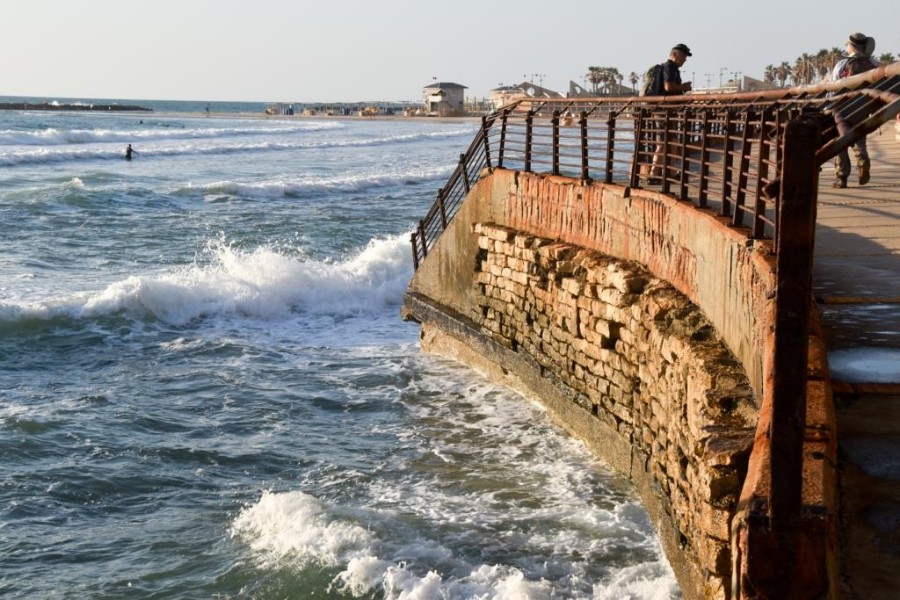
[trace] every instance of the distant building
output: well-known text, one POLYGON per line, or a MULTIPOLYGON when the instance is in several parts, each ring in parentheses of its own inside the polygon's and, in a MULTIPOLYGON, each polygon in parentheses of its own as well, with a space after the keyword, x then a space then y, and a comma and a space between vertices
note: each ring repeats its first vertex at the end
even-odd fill
POLYGON ((721 85, 717 87, 699 88, 694 89, 691 93, 696 94, 726 93, 750 92, 780 89, 777 85, 747 76, 744 76, 739 80, 730 79, 726 81, 721 85))
POLYGON ((266 106, 265 113, 267 115, 274 115, 291 116, 295 114, 294 108, 293 104, 279 103, 271 103, 266 106))
POLYGON ((740 88, 740 91, 756 91, 778 89, 775 84, 767 82, 747 76, 743 76, 740 88))
POLYGON ((616 83, 611 86, 608 92, 601 94, 591 91, 587 89, 575 82, 570 80, 568 98, 580 98, 604 96, 614 96, 618 97, 627 96, 633 96, 637 94, 634 89, 628 86, 616 83))
POLYGON ((456 83, 448 82, 435 82, 423 88, 424 96, 424 108, 427 114, 433 116, 460 116, 464 114, 464 91, 467 87, 456 83))
POLYGON ((565 98, 563 94, 526 81, 518 85, 506 86, 502 86, 491 90, 490 97, 492 103, 495 109, 499 108, 506 104, 522 98, 565 98))

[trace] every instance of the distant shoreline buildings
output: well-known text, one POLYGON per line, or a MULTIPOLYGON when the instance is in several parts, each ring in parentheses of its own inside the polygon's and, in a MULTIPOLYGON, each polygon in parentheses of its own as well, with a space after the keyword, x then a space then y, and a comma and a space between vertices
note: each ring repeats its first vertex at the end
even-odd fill
MULTIPOLYGON (((603 96, 624 96, 637 95, 632 87, 618 85, 609 93, 600 94, 590 91, 573 81, 569 81, 569 91, 564 94, 529 81, 511 85, 502 85, 490 91, 489 97, 479 100, 465 97, 467 86, 453 82, 441 82, 435 81, 424 86, 421 101, 383 101, 316 103, 270 103, 264 112, 269 115, 294 116, 350 116, 373 117, 377 116, 438 117, 458 117, 483 115, 521 98, 583 98, 603 96)), ((693 94, 728 93, 777 89, 775 85, 744 75, 736 81, 730 80, 717 87, 695 88, 693 94)))

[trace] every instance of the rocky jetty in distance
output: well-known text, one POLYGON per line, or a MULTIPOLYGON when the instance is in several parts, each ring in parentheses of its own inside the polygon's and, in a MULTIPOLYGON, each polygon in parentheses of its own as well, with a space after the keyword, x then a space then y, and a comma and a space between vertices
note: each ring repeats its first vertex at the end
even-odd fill
POLYGON ((36 110, 59 111, 135 111, 152 112, 153 109, 136 105, 112 104, 58 103, 31 103, 17 102, 7 103, 0 103, 0 110, 36 110))

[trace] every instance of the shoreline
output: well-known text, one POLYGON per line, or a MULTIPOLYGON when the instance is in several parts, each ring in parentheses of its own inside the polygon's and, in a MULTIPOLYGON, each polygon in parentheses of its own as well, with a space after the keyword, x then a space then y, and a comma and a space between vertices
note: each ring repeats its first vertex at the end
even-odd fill
POLYGON ((409 122, 460 123, 481 123, 481 116, 439 117, 388 115, 365 116, 351 115, 268 115, 262 112, 193 112, 167 111, 161 112, 153 111, 148 113, 122 115, 141 117, 150 116, 164 118, 180 118, 203 119, 212 118, 254 119, 280 121, 325 121, 329 120, 346 121, 386 121, 409 122))
POLYGON ((89 104, 85 103, 12 102, 0 102, 0 111, 30 111, 53 112, 117 113, 126 116, 166 118, 190 118, 194 119, 215 118, 256 119, 283 121, 303 120, 382 121, 434 122, 441 123, 476 123, 481 121, 482 115, 442 116, 406 115, 402 114, 388 115, 379 114, 375 115, 342 114, 336 115, 320 114, 296 114, 292 115, 276 114, 268 114, 263 111, 199 111, 157 110, 153 108, 138 105, 111 103, 89 104))

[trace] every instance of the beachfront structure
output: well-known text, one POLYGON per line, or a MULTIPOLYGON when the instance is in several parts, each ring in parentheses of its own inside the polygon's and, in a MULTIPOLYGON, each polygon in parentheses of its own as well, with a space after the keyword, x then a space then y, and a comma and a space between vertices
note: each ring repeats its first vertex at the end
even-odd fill
POLYGON ((490 97, 492 103, 495 109, 511 102, 525 98, 561 98, 565 97, 563 94, 535 84, 532 82, 525 81, 517 85, 503 86, 491 90, 490 97))
MULTIPOLYGON (((872 520, 873 506, 896 506, 896 472, 883 475, 883 452, 864 460, 850 457, 868 435, 892 436, 870 403, 871 422, 855 413, 850 435, 838 438, 835 393, 868 405, 873 383, 833 380, 813 272, 813 252, 825 230, 817 226, 818 209, 835 205, 834 220, 847 220, 846 196, 819 203, 821 166, 900 114, 900 61, 834 83, 758 92, 631 98, 523 98, 486 117, 460 163, 411 237, 414 272, 400 314, 421 324, 421 348, 459 360, 541 402, 564 428, 579 437, 609 465, 633 480, 687 600, 819 599, 840 597, 888 597, 897 550, 867 542, 874 535, 897 536, 890 511, 872 520), (568 112, 578 114, 579 129, 563 129, 568 112)), ((860 258, 854 255, 843 262, 825 261, 830 287, 836 273, 860 258)), ((864 252, 888 253, 891 249, 871 242, 864 252)), ((896 395, 896 384, 888 380, 882 393, 896 395)), ((846 340, 869 339, 852 330, 846 340)))
POLYGON ((631 87, 615 83, 610 84, 609 92, 602 94, 588 90, 579 84, 570 80, 568 98, 579 98, 596 97, 599 95, 624 96, 631 96, 636 94, 635 90, 631 87))
POLYGON ((424 102, 424 107, 427 114, 437 116, 460 116, 464 114, 464 91, 468 87, 452 82, 435 82, 423 88, 424 102))

